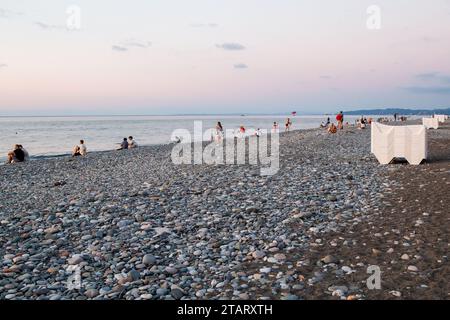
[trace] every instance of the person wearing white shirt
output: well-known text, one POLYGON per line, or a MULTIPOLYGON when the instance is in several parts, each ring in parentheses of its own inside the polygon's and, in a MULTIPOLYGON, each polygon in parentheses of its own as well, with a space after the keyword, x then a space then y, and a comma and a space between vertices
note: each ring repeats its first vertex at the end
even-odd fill
POLYGON ((128 148, 132 149, 133 148, 137 148, 138 146, 138 145, 135 140, 134 140, 132 136, 129 136, 128 139, 129 140, 128 143, 128 148))
POLYGON ((79 151, 79 152, 81 156, 86 156, 87 154, 87 148, 84 142, 84 140, 80 140, 79 151))
POLYGON ((73 157, 78 156, 86 156, 87 154, 87 149, 85 143, 84 145, 84 140, 80 140, 80 144, 75 146, 73 149, 72 154, 73 157))

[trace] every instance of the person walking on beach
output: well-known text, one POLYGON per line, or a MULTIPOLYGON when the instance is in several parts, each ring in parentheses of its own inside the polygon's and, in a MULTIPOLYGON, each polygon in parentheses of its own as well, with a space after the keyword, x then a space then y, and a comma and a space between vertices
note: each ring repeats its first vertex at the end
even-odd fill
POLYGON ((279 126, 277 122, 273 122, 272 131, 273 132, 275 132, 279 130, 279 126))
POLYGON ((244 126, 242 124, 237 131, 237 133, 235 130, 235 137, 240 138, 246 137, 245 136, 245 134, 246 130, 244 126))
POLYGON ((287 118, 285 124, 285 131, 288 132, 290 131, 290 126, 291 128, 292 123, 290 119, 291 118, 287 118))
POLYGON ((342 111, 341 111, 337 114, 336 119, 338 123, 338 124, 337 128, 342 130, 343 128, 344 115, 342 111))
POLYGON ((128 148, 130 149, 137 148, 138 146, 137 142, 134 140, 132 136, 129 136, 128 139, 128 148))
POLYGON ((216 123, 215 129, 215 133, 213 137, 213 141, 214 140, 218 143, 220 143, 222 140, 224 136, 224 132, 223 127, 220 121, 216 123))
POLYGON ((116 149, 118 150, 121 150, 128 149, 129 146, 128 143, 126 136, 125 139, 124 137, 122 143, 120 143, 120 148, 116 149))
POLYGON ((220 121, 218 123, 217 121, 216 128, 215 126, 217 132, 221 132, 222 134, 223 130, 223 127, 220 121))
POLYGON ((7 162, 8 164, 20 162, 24 162, 26 160, 25 155, 25 153, 21 147, 20 148, 21 145, 16 144, 13 149, 13 150, 8 153, 7 158, 7 162))

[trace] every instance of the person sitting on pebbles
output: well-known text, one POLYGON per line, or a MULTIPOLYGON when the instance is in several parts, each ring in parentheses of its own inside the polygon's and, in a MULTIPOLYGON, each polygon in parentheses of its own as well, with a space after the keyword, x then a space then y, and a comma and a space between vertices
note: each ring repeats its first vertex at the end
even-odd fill
POLYGON ((28 161, 29 159, 29 154, 27 150, 20 144, 18 146, 24 153, 24 161, 28 161))
POLYGON ((137 142, 134 140, 132 136, 129 136, 128 139, 128 148, 130 149, 137 148, 138 146, 137 142))
POLYGON ((116 149, 118 150, 122 150, 130 148, 129 147, 129 145, 126 137, 124 138, 123 139, 122 143, 120 143, 120 148, 116 149))
POLYGON ((328 129, 328 133, 335 134, 337 132, 337 128, 335 124, 333 123, 331 123, 328 129))
POLYGON ((80 140, 80 144, 75 146, 73 149, 72 154, 72 156, 86 156, 87 154, 87 148, 84 142, 84 140, 80 140))
POLYGON ((366 127, 366 123, 364 119, 361 119, 358 123, 358 129, 365 129, 366 127))
POLYGON ((7 162, 8 164, 13 163, 23 162, 26 161, 26 153, 24 151, 23 146, 21 149, 21 145, 16 144, 13 149, 12 151, 8 152, 7 158, 7 162))

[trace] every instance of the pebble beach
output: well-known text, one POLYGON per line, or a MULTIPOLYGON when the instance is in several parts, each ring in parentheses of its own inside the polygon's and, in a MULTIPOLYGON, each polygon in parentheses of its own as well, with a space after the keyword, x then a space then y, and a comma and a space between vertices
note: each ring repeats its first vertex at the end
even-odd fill
POLYGON ((362 131, 350 126, 332 136, 322 129, 300 130, 280 134, 280 169, 274 176, 262 176, 257 165, 173 165, 170 155, 173 145, 146 146, 133 150, 91 153, 84 157, 64 157, 44 159, 0 167, 0 299, 77 300, 96 299, 157 300, 176 299, 285 299, 289 300, 308 299, 449 299, 450 289, 446 277, 450 274, 448 257, 449 245, 450 121, 439 129, 428 131, 430 142, 430 160, 417 167, 402 163, 381 166, 370 152, 370 128, 362 131), (371 265, 379 266, 382 272, 382 289, 369 290, 366 285, 367 269, 371 265), (80 281, 75 288, 68 286, 68 281, 78 272, 80 281))

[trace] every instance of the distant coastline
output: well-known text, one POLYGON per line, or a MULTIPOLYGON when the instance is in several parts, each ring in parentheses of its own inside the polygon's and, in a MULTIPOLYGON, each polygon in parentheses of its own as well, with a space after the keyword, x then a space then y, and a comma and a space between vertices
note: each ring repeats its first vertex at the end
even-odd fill
POLYGON ((388 115, 392 115, 396 113, 400 115, 422 115, 445 114, 450 114, 450 108, 440 109, 432 109, 428 110, 424 109, 412 109, 392 108, 387 108, 383 109, 371 109, 363 110, 365 109, 349 111, 344 112, 349 115, 360 115, 367 114, 388 115))
MULTIPOLYGON (((32 118, 47 117, 51 118, 66 117, 70 118, 73 117, 133 117, 146 116, 165 117, 188 116, 269 116, 293 116, 291 111, 285 111, 287 112, 265 113, 188 113, 160 114, 78 114, 65 114, 58 115, 53 114, 8 115, 4 115, 0 114, 0 118, 32 118)), ((420 109, 398 108, 361 109, 355 110, 349 110, 345 111, 345 108, 342 108, 345 114, 352 115, 392 115, 395 113, 402 115, 422 115, 445 114, 450 114, 450 108, 420 109)), ((341 110, 338 110, 334 112, 312 113, 302 113, 298 111, 295 117, 306 116, 320 116, 333 115, 341 110)))

